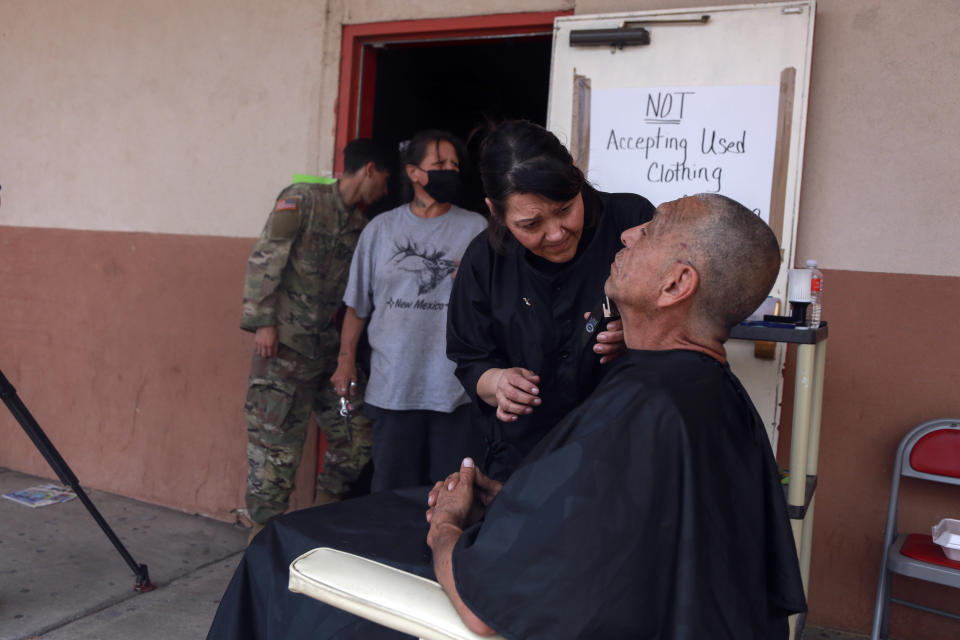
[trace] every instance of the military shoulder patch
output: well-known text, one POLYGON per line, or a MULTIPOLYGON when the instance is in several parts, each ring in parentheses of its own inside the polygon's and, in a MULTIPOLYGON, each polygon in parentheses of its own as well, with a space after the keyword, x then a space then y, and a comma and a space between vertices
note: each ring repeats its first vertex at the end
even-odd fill
POLYGON ((298 198, 292 197, 284 198, 277 201, 274 210, 278 212, 280 211, 297 210, 298 206, 298 198))
POLYGON ((296 236, 299 226, 299 215, 296 209, 288 210, 275 209, 271 217, 270 228, 270 239, 289 239, 296 236))

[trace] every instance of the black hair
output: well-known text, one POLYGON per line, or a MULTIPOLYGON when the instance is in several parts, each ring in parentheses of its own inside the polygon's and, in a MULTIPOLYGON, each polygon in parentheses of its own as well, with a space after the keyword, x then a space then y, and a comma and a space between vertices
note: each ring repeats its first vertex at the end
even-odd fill
POLYGON ((513 120, 500 123, 487 132, 481 147, 479 169, 486 197, 491 203, 488 230, 491 245, 498 251, 504 251, 513 238, 505 224, 506 202, 513 194, 536 194, 555 202, 567 202, 580 194, 584 195, 585 217, 585 228, 595 225, 598 197, 580 169, 574 165, 572 156, 555 135, 543 127, 526 120, 513 120))
POLYGON ((406 175, 405 168, 408 163, 418 167, 432 146, 439 146, 439 142, 448 142, 454 147, 461 171, 463 171, 468 161, 468 156, 464 142, 449 131, 437 129, 426 129, 418 132, 408 141, 401 143, 400 153, 401 171, 404 180, 403 187, 402 200, 406 202, 411 200, 413 196, 413 189, 411 181, 406 175))
POLYGON ((370 162, 380 171, 389 170, 391 162, 387 151, 380 145, 371 139, 363 138, 357 138, 348 143, 344 149, 344 173, 351 174, 357 172, 370 162))

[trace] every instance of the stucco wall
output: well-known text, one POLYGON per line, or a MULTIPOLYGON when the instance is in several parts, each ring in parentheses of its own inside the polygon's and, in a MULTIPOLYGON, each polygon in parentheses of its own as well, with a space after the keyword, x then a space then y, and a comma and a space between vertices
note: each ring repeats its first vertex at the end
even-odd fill
POLYGON ((3 132, 2 183, 5 188, 0 223, 58 228, 250 237, 258 234, 272 195, 296 173, 318 169, 320 83, 328 72, 337 75, 336 65, 324 64, 325 23, 324 4, 305 0, 273 3, 112 0, 89 2, 11 0, 0 5, 0 72, 4 85, 0 105, 3 132))
MULTIPOLYGON (((6 87, 0 110, 5 125, 3 179, 8 186, 0 223, 29 226, 251 237, 259 231, 268 197, 295 172, 330 173, 342 23, 507 12, 517 6, 504 0, 483 2, 481 7, 426 1, 409 4, 298 0, 270 6, 221 0, 199 3, 175 0, 160 2, 39 3, 15 0, 3 4, 1 69, 6 87), (52 187, 71 193, 70 203, 49 197, 40 211, 29 205, 33 196, 52 187)), ((823 265, 852 270, 939 275, 960 275, 960 254, 953 250, 960 238, 949 203, 960 188, 950 177, 960 158, 953 132, 960 129, 956 59, 960 58, 960 41, 951 36, 958 16, 952 0, 904 0, 896 3, 852 0, 818 3, 807 147, 797 256, 816 256, 823 265), (922 45, 937 42, 936 55, 922 45)), ((698 6, 697 2, 592 0, 576 3, 576 13, 698 6)), ((525 11, 570 9, 573 3, 538 0, 524 4, 525 11)))
MULTIPOLYGON (((245 260, 278 190, 297 172, 328 173, 332 168, 342 23, 574 8, 581 13, 736 4, 727 2, 593 0, 472 3, 290 0, 286 2, 103 0, 99 2, 8 0, 0 5, 0 184, 0 365, 85 485, 227 520, 242 503, 245 440, 242 406, 251 339, 237 328, 245 260)), ((812 572, 810 623, 864 631, 868 626, 895 441, 914 424, 958 411, 960 337, 949 322, 960 295, 959 227, 952 205, 960 196, 958 136, 960 92, 957 68, 960 15, 953 0, 819 0, 797 249, 798 258, 816 257, 826 269, 826 317, 831 323, 812 572)), ((50 471, 12 419, 0 409, 0 465, 49 477, 50 471)), ((950 627, 923 614, 897 610, 894 637, 952 638, 950 627)), ((309 502, 310 447, 294 506, 309 502)), ((927 516, 918 510, 907 517, 919 527, 927 516)))

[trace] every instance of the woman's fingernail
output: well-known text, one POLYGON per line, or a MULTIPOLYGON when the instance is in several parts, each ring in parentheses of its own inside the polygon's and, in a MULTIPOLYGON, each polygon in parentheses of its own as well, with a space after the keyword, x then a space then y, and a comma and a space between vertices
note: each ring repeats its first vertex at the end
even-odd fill
POLYGON ((465 458, 462 463, 462 466, 471 468, 475 466, 474 461, 469 457, 465 458))

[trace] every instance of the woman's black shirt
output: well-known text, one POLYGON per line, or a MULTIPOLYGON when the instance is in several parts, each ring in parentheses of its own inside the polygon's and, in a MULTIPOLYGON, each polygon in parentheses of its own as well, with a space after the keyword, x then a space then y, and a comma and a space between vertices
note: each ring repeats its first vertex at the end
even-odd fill
POLYGON ((652 219, 654 208, 645 198, 634 194, 609 194, 598 192, 596 226, 585 231, 576 257, 565 265, 546 264, 511 238, 504 253, 492 249, 485 232, 473 240, 464 255, 454 283, 448 312, 447 356, 457 364, 455 373, 484 416, 488 455, 481 468, 498 479, 505 479, 547 431, 593 391, 605 371, 592 349, 595 337, 586 333, 585 311, 597 313, 614 256, 622 247, 620 233, 652 219), (495 409, 477 397, 477 382, 486 369, 524 367, 540 376, 541 405, 511 424, 496 420, 495 409))

